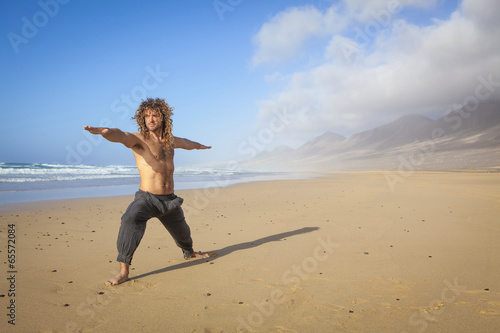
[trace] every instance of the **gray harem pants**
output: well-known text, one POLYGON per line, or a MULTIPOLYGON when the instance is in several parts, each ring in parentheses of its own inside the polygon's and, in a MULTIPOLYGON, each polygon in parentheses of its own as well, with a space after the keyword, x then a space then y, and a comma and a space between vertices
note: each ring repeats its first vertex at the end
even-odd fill
POLYGON ((185 220, 183 211, 181 207, 183 199, 174 194, 166 195, 157 195, 144 191, 140 190, 136 192, 134 201, 128 207, 121 219, 121 224, 117 241, 118 255, 117 261, 131 265, 133 255, 139 244, 145 232, 147 221, 154 217, 158 218, 172 236, 176 243, 182 250, 185 258, 189 258, 194 253, 192 245, 193 245, 190 233, 190 229, 185 220))

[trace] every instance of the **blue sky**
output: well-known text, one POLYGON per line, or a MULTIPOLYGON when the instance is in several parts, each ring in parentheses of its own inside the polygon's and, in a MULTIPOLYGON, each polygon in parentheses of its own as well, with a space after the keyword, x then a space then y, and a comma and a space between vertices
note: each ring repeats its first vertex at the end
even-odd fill
POLYGON ((411 112, 437 117, 475 93, 479 76, 493 83, 488 99, 499 99, 500 63, 500 6, 498 1, 392 0, 346 0, 338 1, 260 0, 106 1, 53 0, 25 1, 5 0, 0 6, 0 64, 2 73, 0 107, 2 113, 0 162, 23 162, 102 164, 133 164, 133 156, 125 147, 85 134, 83 125, 118 127, 126 131, 136 131, 136 126, 130 119, 143 97, 161 97, 174 107, 174 135, 214 146, 210 151, 176 151, 176 165, 187 165, 244 159, 282 144, 294 147, 329 130, 345 136, 380 125, 411 112))

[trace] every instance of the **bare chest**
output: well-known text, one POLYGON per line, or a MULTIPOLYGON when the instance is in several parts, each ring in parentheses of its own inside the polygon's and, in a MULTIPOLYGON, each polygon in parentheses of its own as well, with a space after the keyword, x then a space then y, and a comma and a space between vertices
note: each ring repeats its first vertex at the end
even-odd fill
POLYGON ((167 162, 173 158, 173 149, 168 149, 165 145, 165 144, 154 142, 147 142, 148 145, 151 152, 151 153, 155 159, 161 162, 167 162))

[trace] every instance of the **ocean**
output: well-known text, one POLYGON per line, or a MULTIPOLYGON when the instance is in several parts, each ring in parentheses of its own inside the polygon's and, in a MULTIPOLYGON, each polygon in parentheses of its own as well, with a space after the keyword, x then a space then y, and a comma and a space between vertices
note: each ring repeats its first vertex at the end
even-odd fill
MULTIPOLYGON (((140 180, 136 166, 114 165, 101 166, 89 165, 75 165, 24 163, 0 163, 0 205, 27 202, 51 200, 126 195, 133 195, 139 186, 140 180)), ((312 176, 305 174, 274 172, 263 172, 230 168, 197 168, 179 167, 175 169, 174 178, 175 189, 179 190, 226 186, 244 182, 270 180, 310 178, 312 176)))

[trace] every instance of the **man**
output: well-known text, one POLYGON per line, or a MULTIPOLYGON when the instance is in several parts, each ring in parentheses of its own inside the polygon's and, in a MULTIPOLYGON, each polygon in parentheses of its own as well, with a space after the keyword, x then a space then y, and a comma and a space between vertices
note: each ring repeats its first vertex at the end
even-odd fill
POLYGON ((120 273, 112 279, 106 281, 106 285, 117 285, 128 280, 129 270, 133 255, 143 237, 146 227, 146 222, 153 217, 157 217, 169 232, 183 252, 186 259, 193 258, 208 258, 208 253, 197 253, 193 250, 189 227, 185 220, 181 206, 183 199, 175 195, 173 179, 174 167, 174 148, 191 149, 210 149, 211 147, 185 139, 172 136, 172 122, 171 117, 173 109, 162 99, 155 99, 149 98, 141 103, 133 119, 137 121, 140 133, 132 133, 124 132, 116 128, 111 128, 84 126, 84 129, 93 134, 101 135, 109 141, 121 143, 127 147, 132 149, 141 180, 140 185, 134 200, 129 206, 121 219, 121 224, 117 240, 118 256, 117 260, 120 264, 120 273))

